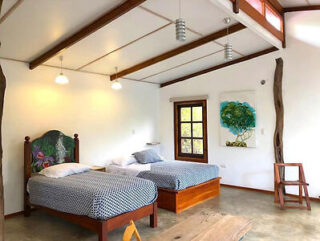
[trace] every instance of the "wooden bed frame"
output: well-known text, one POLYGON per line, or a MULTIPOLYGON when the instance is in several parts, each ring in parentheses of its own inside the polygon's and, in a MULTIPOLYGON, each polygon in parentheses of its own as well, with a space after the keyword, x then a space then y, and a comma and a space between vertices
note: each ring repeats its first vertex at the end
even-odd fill
POLYGON ((158 203, 158 207, 177 213, 179 213, 200 203, 213 198, 220 194, 220 181, 221 177, 217 177, 219 178, 212 179, 204 183, 194 186, 188 188, 183 190, 178 191, 162 188, 158 188, 158 197, 157 201, 158 203))
MULTIPOLYGON (((139 209, 116 216, 106 220, 98 220, 84 216, 76 215, 62 212, 58 211, 48 208, 40 206, 34 205, 29 201, 29 195, 27 191, 27 185, 28 181, 31 176, 31 165, 32 157, 30 137, 25 137, 24 150, 24 213, 25 217, 30 217, 31 206, 36 208, 41 209, 52 215, 54 215, 81 226, 92 231, 97 232, 99 237, 99 241, 108 241, 108 232, 125 225, 130 223, 130 219, 134 221, 145 217, 150 215, 150 227, 154 228, 157 227, 157 203, 150 204, 139 209)), ((79 142, 78 135, 74 134, 74 140, 75 144, 74 153, 75 162, 79 163, 79 142)))

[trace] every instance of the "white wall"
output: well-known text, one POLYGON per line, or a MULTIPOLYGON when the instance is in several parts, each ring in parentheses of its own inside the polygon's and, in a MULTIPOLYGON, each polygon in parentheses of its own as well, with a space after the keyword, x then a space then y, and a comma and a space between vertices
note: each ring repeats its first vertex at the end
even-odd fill
MULTIPOLYGON (((208 148, 209 162, 227 166, 221 169, 222 183, 268 190, 273 190, 273 164, 274 160, 273 147, 273 136, 275 124, 275 115, 272 89, 275 66, 275 59, 281 56, 284 60, 284 68, 283 91, 285 113, 284 152, 286 162, 303 162, 307 180, 310 184, 309 193, 314 197, 318 197, 320 193, 319 176, 320 158, 320 151, 318 138, 320 134, 320 94, 320 68, 319 64, 320 48, 313 40, 319 42, 320 30, 320 11, 307 13, 289 14, 286 19, 288 35, 287 48, 280 52, 274 53, 181 82, 161 89, 160 94, 160 111, 162 154, 168 158, 174 158, 173 104, 168 102, 170 97, 202 95, 209 94, 208 107, 208 148), (256 90, 257 116, 257 127, 256 131, 257 143, 257 148, 234 148, 220 147, 219 142, 219 93, 226 91, 238 91, 241 90, 256 90), (305 41, 306 35, 300 33, 299 29, 307 29, 310 24, 313 31, 309 33, 309 40, 305 41), (267 80, 264 86, 260 85, 260 80, 267 80)), ((288 176, 293 177, 293 171, 289 170, 288 176)))
POLYGON ((144 148, 146 142, 158 140, 156 128, 158 112, 158 93, 159 89, 157 85, 121 80, 123 88, 120 92, 110 89, 110 81, 103 76, 69 71, 64 72, 70 79, 70 84, 63 86, 55 84, 54 80, 59 70, 47 67, 40 67, 30 72, 26 64, 9 61, 1 61, 7 80, 7 89, 5 99, 3 127, 3 148, 4 152, 3 163, 5 198, 5 213, 8 214, 22 210, 23 204, 23 142, 26 135, 35 138, 52 129, 60 130, 68 135, 79 134, 80 142, 80 162, 95 165, 103 165, 114 156, 144 148))

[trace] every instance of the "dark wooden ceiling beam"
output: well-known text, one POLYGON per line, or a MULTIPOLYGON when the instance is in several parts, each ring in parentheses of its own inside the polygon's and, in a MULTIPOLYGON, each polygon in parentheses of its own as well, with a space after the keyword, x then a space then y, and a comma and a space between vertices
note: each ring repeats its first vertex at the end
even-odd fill
POLYGON ((103 15, 91 23, 87 25, 71 36, 61 42, 49 50, 33 60, 29 64, 30 70, 35 68, 49 59, 67 48, 73 45, 84 38, 113 21, 147 0, 127 0, 127 1, 108 12, 103 15))
POLYGON ((217 70, 223 68, 236 64, 255 58, 261 56, 278 50, 279 49, 275 47, 271 47, 271 48, 260 51, 243 57, 218 65, 190 74, 161 84, 160 86, 161 88, 166 86, 170 85, 198 76, 217 70))
POLYGON ((24 0, 19 0, 0 18, 0 24, 2 24, 16 9, 21 5, 24 0))
POLYGON ((236 14, 238 14, 240 10, 239 5, 239 0, 235 0, 233 3, 233 12, 236 14))
POLYGON ((293 7, 283 8, 283 11, 284 13, 289 12, 306 11, 309 11, 320 10, 320 5, 313 5, 311 6, 303 6, 293 7))
MULTIPOLYGON (((129 74, 135 72, 152 65, 170 58, 200 46, 223 37, 227 35, 227 29, 223 29, 219 31, 206 36, 187 44, 183 45, 179 47, 157 56, 140 63, 129 68, 121 71, 117 74, 117 77, 115 74, 110 76, 110 79, 113 80, 129 74)), ((231 34, 239 31, 246 28, 245 26, 239 23, 229 27, 229 34, 231 34)))

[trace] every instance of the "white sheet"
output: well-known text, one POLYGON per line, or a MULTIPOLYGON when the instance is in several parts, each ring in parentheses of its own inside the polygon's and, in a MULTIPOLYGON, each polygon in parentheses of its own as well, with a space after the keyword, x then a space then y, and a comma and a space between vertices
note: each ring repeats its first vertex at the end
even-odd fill
POLYGON ((146 164, 134 163, 126 166, 110 165, 106 166, 106 172, 118 174, 123 175, 133 176, 137 176, 141 171, 150 171, 151 169, 151 164, 146 164))

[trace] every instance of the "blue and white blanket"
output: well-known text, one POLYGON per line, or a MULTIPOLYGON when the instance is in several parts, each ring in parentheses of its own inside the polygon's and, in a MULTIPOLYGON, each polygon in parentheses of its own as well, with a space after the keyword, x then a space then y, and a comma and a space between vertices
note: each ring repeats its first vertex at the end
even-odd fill
POLYGON ((151 171, 143 171, 138 174, 138 178, 139 177, 153 181, 158 187, 176 190, 182 190, 187 188, 193 186, 197 185, 218 177, 219 175, 219 167, 215 165, 203 164, 189 162, 179 161, 164 161, 164 162, 151 163, 151 171))
POLYGON ((68 213, 88 216, 95 219, 102 220, 127 212, 135 210, 152 203, 157 199, 157 188, 153 182, 140 178, 93 171, 82 173, 60 178, 49 178, 41 175, 37 175, 30 178, 28 184, 30 199, 31 204, 47 207, 56 210, 68 213))

